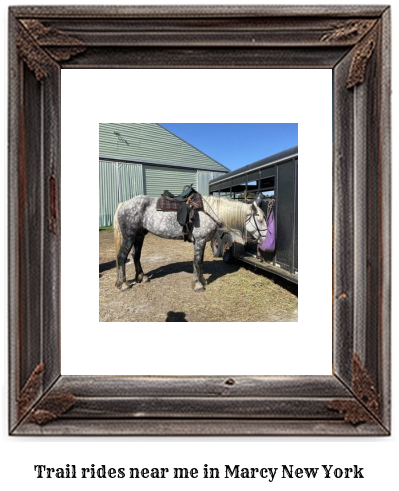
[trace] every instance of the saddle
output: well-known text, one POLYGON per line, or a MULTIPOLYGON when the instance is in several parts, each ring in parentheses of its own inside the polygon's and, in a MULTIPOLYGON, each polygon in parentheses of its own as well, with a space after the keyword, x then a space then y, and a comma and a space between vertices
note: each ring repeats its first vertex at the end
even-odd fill
POLYGON ((182 226, 182 230, 184 241, 190 240, 190 236, 192 231, 194 219, 198 210, 203 210, 203 203, 201 195, 191 185, 184 187, 182 193, 175 197, 170 191, 165 190, 161 197, 157 199, 156 209, 159 211, 177 211, 177 221, 182 226))
POLYGON ((163 197, 177 201, 182 202, 187 200, 191 194, 196 193, 195 189, 192 186, 194 185, 190 184, 192 185, 188 185, 184 186, 182 193, 180 195, 176 196, 167 190, 166 189, 162 195, 162 197, 163 197))

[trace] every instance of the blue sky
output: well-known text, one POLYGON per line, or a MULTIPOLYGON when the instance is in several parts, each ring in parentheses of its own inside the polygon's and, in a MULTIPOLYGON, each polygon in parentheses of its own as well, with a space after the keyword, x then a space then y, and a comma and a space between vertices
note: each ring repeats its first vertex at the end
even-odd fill
POLYGON ((231 170, 233 170, 274 154, 291 147, 298 145, 298 124, 293 123, 198 123, 158 123, 231 170))

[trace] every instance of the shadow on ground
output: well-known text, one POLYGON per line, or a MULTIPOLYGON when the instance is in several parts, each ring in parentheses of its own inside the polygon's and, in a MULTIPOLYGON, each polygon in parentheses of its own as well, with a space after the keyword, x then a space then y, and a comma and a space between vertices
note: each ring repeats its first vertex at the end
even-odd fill
POLYGON ((165 322, 188 322, 186 318, 186 313, 184 312, 177 312, 169 311, 165 320, 165 322))
MULTIPOLYGON (((182 272, 192 274, 193 272, 193 262, 189 261, 183 261, 161 266, 153 270, 145 271, 145 275, 152 280, 159 278, 165 277, 165 276, 182 272)), ((203 274, 210 275, 207 279, 207 283, 208 285, 215 281, 219 278, 232 273, 238 270, 240 266, 239 264, 227 265, 221 261, 216 262, 212 261, 204 261, 203 266, 203 274)), ((100 263, 99 267, 100 276, 104 272, 115 268, 116 264, 115 261, 111 261, 104 263, 100 263)))
POLYGON ((116 266, 116 262, 115 260, 113 261, 106 262, 104 263, 100 263, 99 266, 99 272, 102 273, 111 269, 115 268, 116 266))
MULTIPOLYGON (((278 276, 264 270, 258 269, 244 263, 236 263, 228 265, 221 261, 217 262, 211 261, 204 261, 203 270, 203 274, 211 274, 207 279, 208 285, 227 274, 230 274, 236 271, 241 267, 250 270, 271 280, 296 296, 298 296, 298 285, 278 276)), ((188 273, 193 273, 193 264, 190 260, 185 262, 178 262, 162 266, 144 273, 151 279, 161 278, 167 275, 183 272, 188 273)), ((116 268, 116 260, 99 264, 99 277, 101 278, 103 272, 116 268)))

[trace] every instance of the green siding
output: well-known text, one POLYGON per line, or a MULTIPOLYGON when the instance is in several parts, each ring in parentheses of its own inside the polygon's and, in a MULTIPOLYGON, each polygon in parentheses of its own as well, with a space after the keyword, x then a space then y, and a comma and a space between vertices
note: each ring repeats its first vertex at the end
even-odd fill
POLYGON ((164 190, 168 190, 174 194, 181 194, 184 187, 189 184, 193 184, 194 188, 197 186, 197 174, 196 170, 176 169, 165 167, 159 167, 143 165, 144 179, 144 191, 146 195, 153 197, 160 197, 164 190))
POLYGON ((141 165, 131 164, 121 164, 118 166, 119 176, 119 201, 122 202, 127 200, 137 195, 144 194, 143 179, 143 171, 141 165))
POLYGON ((225 173, 217 172, 198 171, 197 176, 197 188, 196 188, 199 193, 205 195, 209 195, 209 181, 224 174, 225 173))
POLYGON ((126 164, 115 162, 99 161, 99 227, 113 225, 113 217, 118 204, 120 202, 126 201, 135 196, 143 193, 143 174, 141 165, 131 164, 126 164))
POLYGON ((192 167, 196 169, 205 169, 224 172, 229 171, 225 167, 156 123, 99 123, 99 151, 100 157, 116 159, 125 159, 133 161, 192 167), (115 132, 120 134, 115 136, 115 132))
POLYGON ((118 200, 117 181, 116 164, 113 163, 100 161, 99 164, 99 226, 110 226, 113 222, 113 216, 118 204, 118 200))

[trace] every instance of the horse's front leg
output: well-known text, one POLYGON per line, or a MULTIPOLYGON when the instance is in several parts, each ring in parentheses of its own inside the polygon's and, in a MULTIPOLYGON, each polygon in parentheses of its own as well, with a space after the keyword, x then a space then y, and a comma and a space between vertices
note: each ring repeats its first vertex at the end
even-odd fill
POLYGON ((200 264, 199 268, 200 278, 199 276, 200 281, 204 287, 205 287, 207 283, 206 280, 203 275, 203 266, 204 254, 206 245, 206 241, 202 250, 202 255, 200 264))
POLYGON ((205 286, 206 282, 203 276, 202 271, 203 260, 204 256, 204 252, 206 241, 204 240, 198 240, 200 241, 195 241, 194 246, 193 281, 193 287, 194 291, 201 291, 205 290, 205 286))

